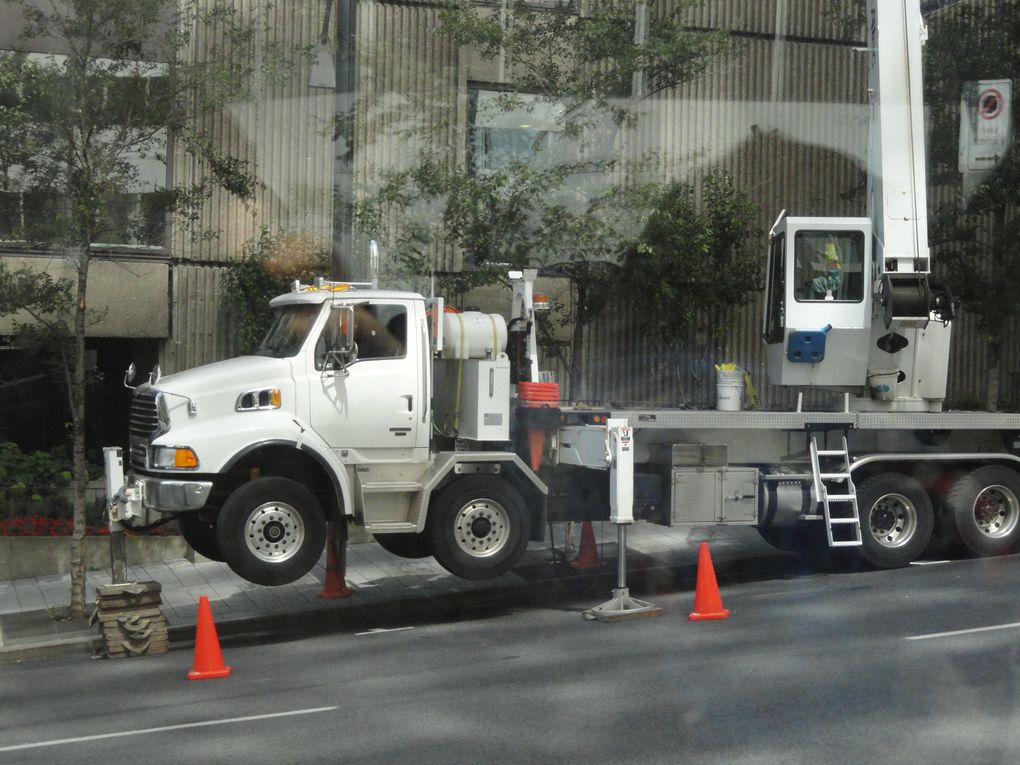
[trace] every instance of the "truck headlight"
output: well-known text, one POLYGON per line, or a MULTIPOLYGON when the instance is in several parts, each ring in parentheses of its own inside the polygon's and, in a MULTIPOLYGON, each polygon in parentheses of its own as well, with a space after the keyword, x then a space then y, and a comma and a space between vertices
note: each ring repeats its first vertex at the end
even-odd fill
POLYGON ((198 467, 199 461, 196 453, 189 447, 152 447, 151 465, 153 468, 172 469, 194 469, 198 467))
POLYGON ((271 387, 263 389, 244 392, 238 398, 235 405, 235 411, 254 411, 276 409, 281 408, 282 398, 281 390, 277 387, 271 387))

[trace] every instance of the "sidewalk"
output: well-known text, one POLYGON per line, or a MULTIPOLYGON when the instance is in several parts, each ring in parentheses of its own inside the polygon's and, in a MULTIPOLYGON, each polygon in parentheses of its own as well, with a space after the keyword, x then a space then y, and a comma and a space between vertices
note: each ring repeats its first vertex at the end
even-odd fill
MULTIPOLYGON (((325 555, 307 576, 287 586, 263 587, 238 578, 224 563, 180 560, 128 568, 128 581, 158 581, 162 587, 162 609, 169 625, 171 648, 193 641, 199 596, 208 596, 220 637, 270 633, 274 638, 325 631, 360 624, 370 628, 417 619, 455 616, 468 610, 505 602, 553 600, 570 584, 603 578, 606 592, 596 592, 589 607, 608 599, 616 582, 616 527, 608 523, 594 525, 603 565, 598 571, 578 571, 563 562, 555 563, 549 542, 533 543, 516 569, 493 580, 467 581, 446 573, 431 557, 417 560, 396 558, 373 542, 349 545, 345 582, 356 591, 344 599, 320 599, 325 577, 325 555)), ((693 595, 699 541, 708 541, 717 575, 724 577, 729 569, 746 572, 788 557, 764 543, 752 527, 670 528, 640 521, 627 528, 627 584, 640 595, 640 586, 651 578, 670 589, 689 589, 693 595)), ((98 628, 81 623, 53 621, 51 611, 69 603, 70 582, 68 575, 0 581, 0 663, 69 652, 91 653, 99 645, 98 628)), ((110 583, 109 570, 88 573, 87 599, 95 600, 95 587, 110 583)), ((562 554, 564 526, 554 526, 556 551, 562 554)), ((575 526, 575 545, 580 537, 580 524, 575 526)))

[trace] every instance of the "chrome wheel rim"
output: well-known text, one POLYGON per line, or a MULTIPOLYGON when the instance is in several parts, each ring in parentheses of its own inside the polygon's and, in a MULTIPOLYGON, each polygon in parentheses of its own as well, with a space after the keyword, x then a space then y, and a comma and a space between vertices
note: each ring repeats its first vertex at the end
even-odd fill
POLYGON ((973 515, 976 527, 984 535, 990 538, 997 539, 1011 536, 1014 532, 1020 519, 1020 502, 1014 492, 1002 485, 991 485, 982 490, 975 499, 973 506, 973 515))
POLYGON ((508 513, 499 503, 486 499, 478 499, 467 503, 457 512, 454 523, 454 539, 459 549, 468 555, 478 558, 490 557, 498 553, 508 544, 510 537, 510 521, 508 513))
POLYGON ((263 562, 280 563, 293 557, 302 546, 305 536, 305 528, 301 516, 294 507, 282 502, 269 502, 259 506, 250 513, 245 524, 245 542, 248 550, 254 557, 263 562))
POLYGON ((918 515, 915 505, 906 496, 896 493, 889 493, 879 498, 872 506, 869 516, 869 525, 873 538, 884 547, 895 548, 906 544, 915 534, 918 523, 918 515))

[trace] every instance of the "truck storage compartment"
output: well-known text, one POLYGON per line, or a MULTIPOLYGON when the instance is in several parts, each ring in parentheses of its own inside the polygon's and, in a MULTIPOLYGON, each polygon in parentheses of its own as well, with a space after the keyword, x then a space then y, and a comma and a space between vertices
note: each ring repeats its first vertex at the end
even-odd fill
POLYGON ((491 359, 470 359, 436 360, 434 364, 434 420, 440 431, 453 437, 479 441, 504 442, 510 440, 510 378, 509 359, 503 354, 491 359))
POLYGON ((671 479, 671 525, 755 525, 757 517, 757 502, 759 479, 759 471, 754 468, 711 467, 707 468, 673 467, 671 479))

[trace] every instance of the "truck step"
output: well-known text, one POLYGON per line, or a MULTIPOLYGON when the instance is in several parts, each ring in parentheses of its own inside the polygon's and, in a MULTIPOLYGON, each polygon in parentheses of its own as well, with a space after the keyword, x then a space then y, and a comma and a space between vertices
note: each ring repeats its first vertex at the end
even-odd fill
POLYGON ((856 499, 856 495, 852 494, 828 494, 827 497, 829 502, 848 502, 852 501, 856 499))
POLYGON ((837 524, 859 524, 859 519, 855 517, 829 517, 829 523, 834 525, 837 524))
POLYGON ((846 452, 842 450, 817 450, 816 454, 820 457, 841 457, 846 456, 846 452))
POLYGON ((361 488, 364 493, 383 493, 406 492, 418 492, 422 487, 421 483, 413 481, 393 482, 381 481, 383 482, 366 482, 361 484, 361 488))
POLYGON ((831 543, 831 547, 858 547, 862 546, 861 540, 844 540, 842 541, 834 541, 831 543))
POLYGON ((820 473, 819 476, 822 480, 836 482, 845 481, 850 478, 850 474, 841 472, 842 473, 820 473))

